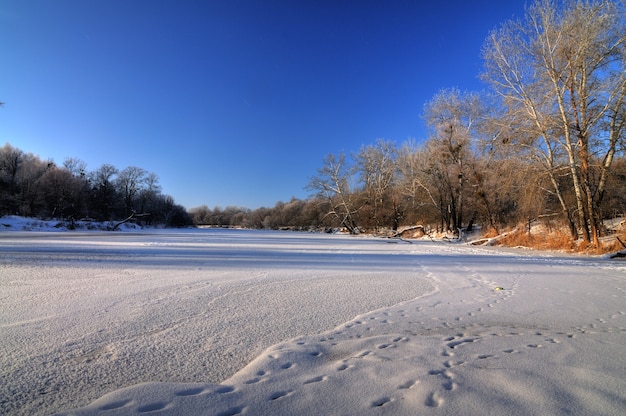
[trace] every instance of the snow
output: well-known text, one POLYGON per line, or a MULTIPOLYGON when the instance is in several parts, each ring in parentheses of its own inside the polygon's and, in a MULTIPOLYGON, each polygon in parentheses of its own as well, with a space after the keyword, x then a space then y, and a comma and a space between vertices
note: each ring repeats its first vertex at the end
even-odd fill
POLYGON ((496 415, 618 415, 626 412, 626 265, 622 260, 478 247, 452 243, 304 233, 231 230, 139 230, 128 232, 79 231, 61 232, 18 232, 0 231, 0 336, 2 340, 0 380, 0 413, 15 415, 122 415, 146 413, 164 415, 290 415, 294 414, 357 415, 391 414, 496 415))
POLYGON ((141 229, 138 225, 131 222, 120 223, 115 221, 107 222, 98 222, 87 219, 73 221, 69 220, 65 221, 59 220, 42 220, 33 218, 29 218, 17 216, 4 216, 0 218, 0 232, 5 231, 45 231, 49 232, 75 230, 109 230, 115 227, 117 229, 130 230, 141 229))

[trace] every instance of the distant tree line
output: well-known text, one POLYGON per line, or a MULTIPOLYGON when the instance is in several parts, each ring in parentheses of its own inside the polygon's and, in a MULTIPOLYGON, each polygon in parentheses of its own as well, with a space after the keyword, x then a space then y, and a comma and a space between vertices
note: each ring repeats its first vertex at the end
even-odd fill
POLYGON ((93 171, 88 171, 84 162, 76 158, 67 158, 61 166, 49 160, 43 160, 36 156, 14 147, 7 143, 0 150, 0 215, 17 215, 30 217, 62 219, 66 220, 91 219, 99 221, 110 221, 124 219, 134 214, 145 214, 140 217, 143 224, 150 225, 183 226, 192 224, 191 218, 183 206, 177 205, 172 197, 161 193, 157 175, 135 166, 130 166, 121 170, 109 164, 105 164, 93 171))
POLYGON ((258 229, 268 229, 277 230, 281 229, 302 231, 303 230, 319 230, 325 227, 333 227, 333 221, 324 217, 323 210, 314 198, 305 200, 293 198, 288 202, 277 202, 274 207, 263 207, 253 210, 243 207, 230 206, 223 208, 218 206, 212 209, 205 205, 191 209, 190 211, 194 224, 218 227, 234 227, 258 229))
POLYGON ((409 141, 399 147, 392 141, 380 139, 348 155, 344 153, 328 155, 307 186, 313 196, 307 200, 293 199, 287 203, 279 202, 275 207, 252 210, 230 207, 223 209, 195 208, 191 213, 196 223, 259 228, 296 228, 343 227, 353 233, 363 230, 396 229, 402 225, 421 224, 452 232, 478 224, 495 231, 538 220, 562 223, 568 228, 573 239, 579 238, 596 245, 604 232, 603 220, 626 212, 626 12, 624 3, 611 1, 572 1, 561 4, 548 0, 537 0, 527 8, 523 19, 504 22, 489 35, 483 48, 484 70, 481 76, 490 88, 481 94, 444 88, 424 106, 424 118, 430 129, 430 137, 423 142, 409 141))

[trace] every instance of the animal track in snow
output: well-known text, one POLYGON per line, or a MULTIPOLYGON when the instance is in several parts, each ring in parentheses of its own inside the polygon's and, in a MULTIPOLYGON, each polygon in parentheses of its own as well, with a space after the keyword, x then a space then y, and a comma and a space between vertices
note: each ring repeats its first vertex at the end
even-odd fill
POLYGON ((175 395, 180 396, 194 396, 200 394, 205 391, 205 389, 200 387, 196 388, 191 388, 176 392, 175 395))
POLYGON ((389 404, 393 401, 393 399, 388 397, 384 397, 382 398, 377 400, 372 403, 372 407, 374 408, 381 407, 385 406, 389 404))
POLYGON ((448 391, 452 391, 456 389, 458 385, 458 384, 451 380, 446 380, 442 385, 443 388, 448 391))
POLYGON ((321 382, 326 380, 329 378, 326 376, 318 376, 305 381, 303 384, 308 385, 306 384, 311 384, 321 382))
POLYGON ((472 343, 476 341, 474 338, 464 338, 464 339, 453 341, 448 342, 446 345, 448 348, 453 349, 457 348, 457 347, 467 343, 472 343))
POLYGON ((443 364, 445 368, 452 368, 461 365, 465 363, 464 361, 452 361, 448 360, 443 363, 443 364))
POLYGON ((436 392, 435 392, 429 394, 424 404, 428 407, 438 407, 442 405, 444 401, 436 392))
POLYGON ((409 340, 408 338, 404 337, 395 337, 390 343, 386 343, 380 344, 376 347, 379 349, 384 349, 392 347, 397 347, 397 343, 402 342, 408 342, 409 340))
POLYGON ((274 393, 269 396, 269 400, 272 401, 278 400, 284 398, 293 394, 293 390, 288 390, 284 391, 278 391, 274 393))
POLYGON ((255 384, 260 382, 264 380, 264 379, 260 377, 256 377, 254 378, 246 381, 243 383, 248 385, 252 384, 255 384))
POLYGON ((136 409, 138 413, 146 413, 165 409, 169 403, 167 402, 157 402, 139 407, 136 409))
POLYGON ((343 371, 348 369, 354 366, 349 364, 343 363, 337 367, 337 371, 343 371))
POLYGON ((215 390, 215 393, 221 394, 225 394, 230 393, 235 391, 235 388, 232 386, 222 386, 215 390))
POLYGON ((103 410, 103 411, 119 409, 131 403, 133 401, 129 399, 129 400, 116 401, 116 402, 109 403, 98 408, 98 410, 103 410))
POLYGON ((418 381, 410 380, 398 386, 398 389, 403 389, 401 390, 410 389, 420 382, 418 381))
POLYGON ((235 407, 228 409, 225 411, 217 414, 216 416, 234 416, 242 414, 245 412, 246 408, 245 406, 240 406, 242 407, 235 407))

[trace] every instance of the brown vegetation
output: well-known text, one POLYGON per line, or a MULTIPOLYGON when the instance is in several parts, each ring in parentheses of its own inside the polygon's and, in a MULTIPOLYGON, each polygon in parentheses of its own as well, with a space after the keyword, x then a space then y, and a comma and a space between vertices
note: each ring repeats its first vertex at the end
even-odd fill
POLYGON ((597 246, 581 239, 574 241, 570 235, 566 227, 551 230, 545 229, 541 232, 532 233, 525 227, 520 227, 508 233, 497 241, 494 245, 509 247, 521 247, 542 250, 563 251, 596 255, 621 252, 619 251, 625 251, 626 247, 619 241, 626 242, 626 231, 603 238, 602 238, 597 246))
POLYGON ((500 245, 510 247, 523 247, 546 250, 565 250, 570 251, 574 250, 577 246, 567 231, 558 230, 550 232, 535 234, 530 233, 526 230, 516 230, 509 233, 505 236, 497 241, 497 245, 500 245))

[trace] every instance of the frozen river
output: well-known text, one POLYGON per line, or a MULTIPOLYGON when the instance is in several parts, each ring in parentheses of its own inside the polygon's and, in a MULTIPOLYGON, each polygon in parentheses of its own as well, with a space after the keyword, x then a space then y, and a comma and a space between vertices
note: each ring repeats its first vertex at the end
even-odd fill
MULTIPOLYGON (((483 339, 512 352, 536 343, 520 339, 517 348, 501 347, 506 337, 501 327, 518 328, 521 337, 554 332, 551 336, 542 335, 541 346, 549 339, 564 345, 583 333, 598 332, 610 335, 611 342, 625 341, 626 284, 623 263, 563 256, 523 255, 438 242, 406 242, 398 240, 302 233, 225 230, 163 231, 124 233, 86 232, 0 232, 0 337, 2 341, 0 380, 0 413, 11 415, 42 415, 84 406, 111 391, 145 382, 192 383, 221 383, 229 379, 244 405, 232 408, 231 403, 222 403, 227 414, 243 408, 255 415, 251 391, 255 374, 266 374, 254 366, 235 374, 272 346, 300 337, 309 343, 311 337, 340 328, 335 336, 345 338, 344 350, 356 339, 373 338, 390 333, 413 334, 423 355, 442 357, 440 352, 428 355, 429 348, 453 348, 483 339), (386 325, 365 330, 353 323, 360 315, 386 325), (600 287, 587 281, 593 272, 600 287), (378 319, 396 314, 397 319, 378 319), (501 285, 505 291, 492 291, 501 285)), ((420 406, 436 407, 445 403, 442 394, 449 394, 461 384, 443 371, 457 363, 466 363, 470 360, 444 360, 439 393, 423 391, 420 406)), ((414 411, 414 405, 385 396, 378 407, 395 401, 414 411)), ((425 369, 424 389, 440 369, 425 369)), ((609 409, 619 408, 626 402, 614 394, 609 409)), ((175 401, 159 403, 176 415, 175 401)), ((392 337, 396 344, 411 345, 408 338, 392 337)), ((624 366, 624 359, 612 360, 618 370, 624 366)), ((135 398, 114 402, 130 404, 140 401, 135 398)), ((322 374, 309 380, 333 380, 322 374)), ((619 392, 625 382, 617 381, 614 387, 619 392)), ((205 399, 217 404, 207 389, 205 399)), ((609 371, 602 383, 614 380, 609 371)), ((284 376, 275 382, 292 383, 284 376)), ((496 357, 495 352, 475 356, 496 357)), ((571 355, 572 348, 557 350, 571 355)), ((142 409, 159 409, 150 403, 142 409)))
POLYGON ((230 376, 271 345, 300 335, 313 334, 333 328, 359 314, 415 298, 433 290, 433 285, 416 272, 416 259, 410 254, 391 250, 388 241, 323 235, 229 230, 190 230, 181 232, 84 233, 24 232, 0 234, 0 338, 2 342, 0 385, 0 413, 34 415, 86 404, 110 390, 145 381, 219 382, 230 376))

